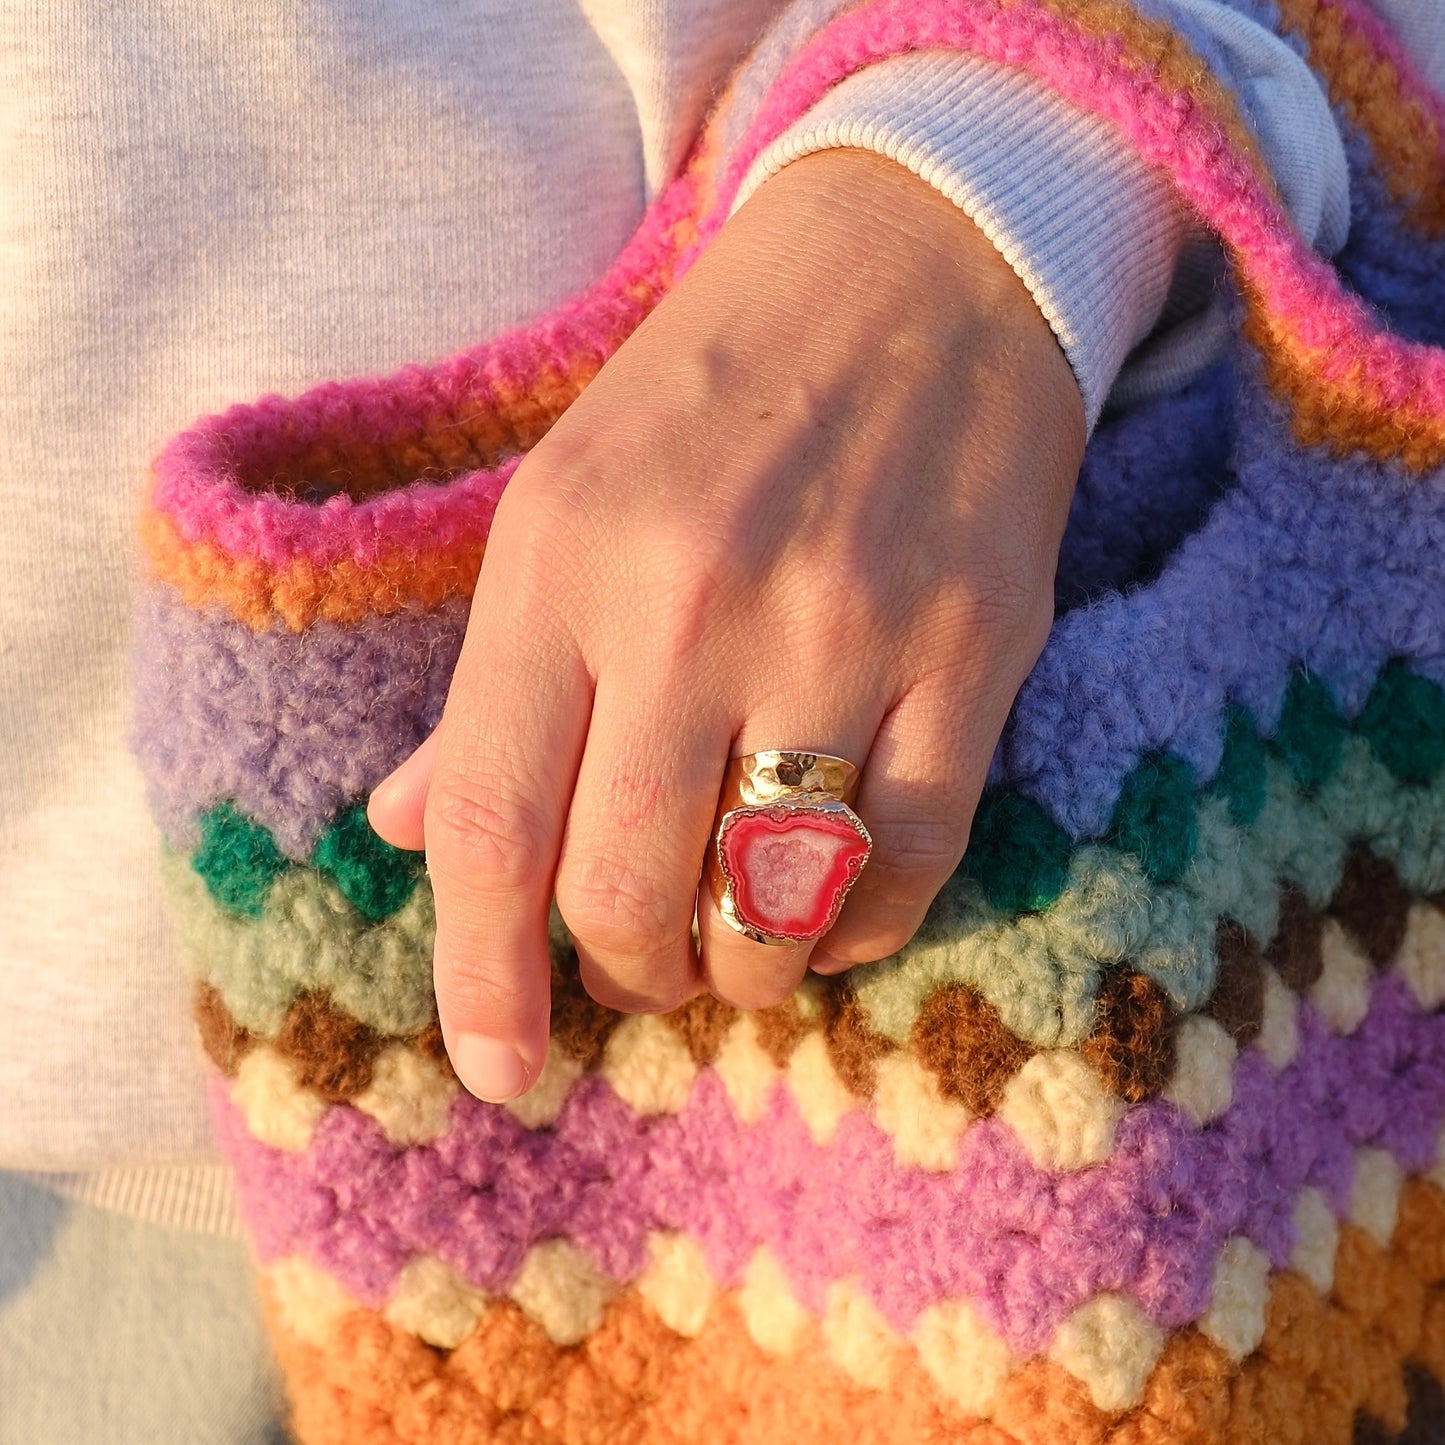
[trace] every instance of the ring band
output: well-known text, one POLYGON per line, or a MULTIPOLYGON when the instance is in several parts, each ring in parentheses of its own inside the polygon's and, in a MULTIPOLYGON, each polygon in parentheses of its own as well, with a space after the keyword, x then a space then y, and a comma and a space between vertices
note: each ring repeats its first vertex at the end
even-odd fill
POLYGON ((721 915, 732 927, 758 943, 792 945, 815 940, 828 931, 872 852, 872 837, 850 805, 857 792, 860 771, 851 762, 831 755, 772 749, 732 759, 726 772, 706 868, 707 882, 721 915))

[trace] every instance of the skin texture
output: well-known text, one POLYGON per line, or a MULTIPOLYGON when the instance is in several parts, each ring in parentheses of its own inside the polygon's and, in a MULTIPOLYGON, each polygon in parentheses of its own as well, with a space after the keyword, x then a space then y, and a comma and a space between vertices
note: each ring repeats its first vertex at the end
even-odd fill
POLYGON ((499 1101, 525 1090, 545 1061, 548 1012, 547 914, 553 895, 576 940, 584 983, 599 1003, 630 1012, 670 1010, 704 987, 737 1007, 766 1007, 788 996, 810 966, 825 973, 886 956, 905 944, 964 851, 969 823, 1007 710, 1048 634, 1057 553, 1085 438, 1082 403, 1067 362, 1024 286, 977 228, 947 200, 890 160, 839 149, 803 159, 767 182, 517 471, 498 510, 444 717, 434 736, 372 796, 371 824, 393 844, 426 848, 438 911, 435 976, 442 1031, 461 1078, 478 1096, 499 1101), (773 746, 837 753, 864 769, 856 808, 875 838, 875 852, 832 931, 812 949, 760 946, 731 931, 697 887, 727 758, 773 746))

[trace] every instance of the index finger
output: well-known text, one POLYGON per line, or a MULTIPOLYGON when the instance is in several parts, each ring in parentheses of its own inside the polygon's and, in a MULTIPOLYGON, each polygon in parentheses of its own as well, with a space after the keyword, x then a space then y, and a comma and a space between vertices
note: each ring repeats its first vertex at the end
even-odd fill
POLYGON ((427 864, 437 904, 434 978, 439 1018, 450 1058, 463 1084, 479 1098, 498 1103, 517 1096, 536 1081, 546 1057, 550 994, 547 925, 558 853, 590 714, 591 680, 572 639, 534 614, 521 619, 517 605, 499 606, 479 593, 440 727, 424 816, 427 864))

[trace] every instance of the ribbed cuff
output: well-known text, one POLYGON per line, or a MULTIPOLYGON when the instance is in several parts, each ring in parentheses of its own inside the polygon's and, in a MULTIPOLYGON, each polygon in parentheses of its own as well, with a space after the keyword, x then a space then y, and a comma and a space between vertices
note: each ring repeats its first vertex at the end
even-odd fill
POLYGON ((220 1236, 238 1236, 242 1233, 236 1210, 232 1172, 228 1165, 210 1164, 109 1169, 91 1172, 27 1172, 17 1176, 36 1186, 76 1202, 167 1227, 220 1236))
POLYGON ((771 175, 807 154, 839 147, 867 148, 903 164, 960 207, 984 232, 1028 287, 1072 364, 1091 429, 1128 352, 1151 330, 1167 299, 1185 228, 1184 214, 1168 184, 1127 150, 1103 121, 1074 110, 1033 78, 973 57, 929 51, 879 63, 843 82, 759 157, 739 193, 738 206, 771 175))

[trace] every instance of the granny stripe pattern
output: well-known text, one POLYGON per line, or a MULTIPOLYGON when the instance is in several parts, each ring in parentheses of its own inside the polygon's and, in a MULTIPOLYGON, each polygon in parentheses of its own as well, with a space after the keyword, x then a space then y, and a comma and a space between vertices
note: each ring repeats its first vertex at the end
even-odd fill
POLYGON ((797 1439, 1033 1445, 1433 1442, 1445 1434, 1445 350, 1445 109, 1359 0, 1282 0, 1273 15, 1316 68, 1348 130, 1356 210, 1350 249, 1330 268, 1294 234, 1237 107, 1180 39, 1120 0, 800 0, 735 77, 689 163, 606 277, 540 322, 439 364, 235 408, 174 440, 159 459, 141 530, 150 583, 140 608, 136 742, 166 842, 165 873, 192 965, 220 1135, 236 1172, 299 1437, 305 1442, 757 1442, 797 1439), (1179 393, 1107 418, 1090 445, 1060 566, 1060 617, 1003 737, 964 863, 905 952, 751 1015, 702 999, 667 1017, 618 1017, 586 998, 560 922, 553 943, 553 1048, 538 1086, 505 1108, 466 1096, 446 1063, 430 990, 433 903, 421 859, 385 846, 365 826, 365 796, 438 721, 494 506, 513 469, 721 225, 753 157, 834 83, 874 60, 915 47, 957 47, 1022 68, 1118 128, 1226 243, 1238 337, 1232 357, 1179 393))

